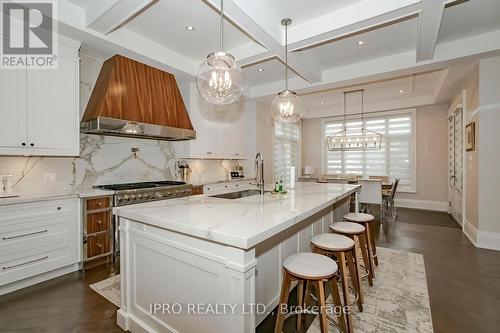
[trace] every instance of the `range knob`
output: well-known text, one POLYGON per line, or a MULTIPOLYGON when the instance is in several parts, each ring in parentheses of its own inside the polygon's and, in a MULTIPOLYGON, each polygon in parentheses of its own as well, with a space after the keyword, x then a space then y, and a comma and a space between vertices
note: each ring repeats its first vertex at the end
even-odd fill
POLYGON ((131 194, 130 199, 132 200, 136 200, 137 198, 138 197, 134 194, 131 194))
POLYGON ((156 198, 160 199, 163 198, 163 194, 159 192, 156 192, 156 198))
POLYGON ((130 199, 129 195, 124 195, 123 201, 124 200, 125 201, 129 201, 130 199))

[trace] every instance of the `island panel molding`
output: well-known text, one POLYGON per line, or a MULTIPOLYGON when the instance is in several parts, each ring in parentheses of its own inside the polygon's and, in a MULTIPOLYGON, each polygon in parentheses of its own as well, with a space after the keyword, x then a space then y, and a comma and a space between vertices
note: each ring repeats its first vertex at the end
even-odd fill
POLYGON ((288 255, 302 251, 311 251, 310 240, 312 236, 325 232, 333 221, 339 220, 349 209, 350 195, 359 190, 358 186, 331 184, 317 184, 303 183, 283 197, 276 197, 269 194, 234 200, 200 197, 183 198, 114 209, 120 217, 122 298, 117 320, 119 326, 132 332, 254 332, 257 326, 278 303, 281 286, 282 262, 288 255), (235 311, 224 315, 203 314, 194 315, 188 312, 189 304, 225 304, 236 305, 235 311), (155 304, 180 304, 180 313, 168 312, 155 310, 155 304), (175 208, 183 209, 185 216, 189 216, 197 221, 181 220, 175 208), (191 223, 191 228, 179 226, 191 223), (253 244, 243 249, 242 244, 253 244), (255 216, 248 212, 261 212, 255 216), (162 221, 156 216, 164 216, 162 221))

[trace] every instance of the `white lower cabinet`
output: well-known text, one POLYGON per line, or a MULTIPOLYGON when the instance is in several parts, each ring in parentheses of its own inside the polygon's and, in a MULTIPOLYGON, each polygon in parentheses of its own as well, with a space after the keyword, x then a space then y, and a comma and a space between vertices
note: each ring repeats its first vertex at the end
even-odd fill
POLYGON ((81 255, 79 236, 81 232, 79 209, 79 198, 70 199, 54 200, 39 202, 15 204, 0 206, 0 295, 5 293, 60 275, 76 270, 80 261, 81 255))

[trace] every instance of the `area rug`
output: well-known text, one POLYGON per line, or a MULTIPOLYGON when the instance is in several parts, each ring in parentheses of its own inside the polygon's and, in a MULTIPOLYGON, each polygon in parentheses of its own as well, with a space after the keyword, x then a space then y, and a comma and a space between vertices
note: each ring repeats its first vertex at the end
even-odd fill
POLYGON ((120 276, 119 274, 107 279, 90 285, 92 289, 118 307, 120 307, 120 301, 121 297, 120 288, 120 276))
MULTIPOLYGON (((363 333, 374 332, 411 332, 424 333, 433 332, 430 306, 425 271, 423 255, 409 252, 384 248, 377 248, 377 254, 379 258, 379 265, 376 270, 374 286, 370 287, 365 283, 364 288, 365 293, 364 311, 360 313, 355 306, 353 308, 353 321, 354 331, 363 333)), ((312 333, 320 333, 320 327, 318 318, 316 318, 307 332, 312 333)), ((329 332, 338 332, 337 328, 330 324, 329 332)))
MULTIPOLYGON (((353 306, 353 323, 355 332, 367 333, 372 332, 399 332, 432 333, 433 331, 424 262, 423 256, 419 254, 403 251, 384 248, 377 248, 379 260, 373 287, 369 287, 366 282, 364 286, 365 296, 364 311, 361 313, 357 311, 357 307, 353 306)), ((120 274, 91 285, 91 288, 120 308, 120 274)), ((320 333, 319 321, 316 317, 307 333, 320 333)), ((337 327, 331 326, 328 332, 338 332, 337 327)))

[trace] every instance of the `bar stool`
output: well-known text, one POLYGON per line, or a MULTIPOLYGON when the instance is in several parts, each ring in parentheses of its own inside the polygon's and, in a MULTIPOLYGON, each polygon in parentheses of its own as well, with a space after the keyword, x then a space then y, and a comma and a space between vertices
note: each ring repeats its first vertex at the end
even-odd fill
MULTIPOLYGON (((315 252, 324 254, 330 256, 334 256, 337 258, 340 272, 341 282, 343 293, 343 302, 344 306, 351 306, 348 295, 349 295, 348 274, 347 269, 349 271, 356 296, 356 303, 360 312, 363 311, 362 299, 361 280, 359 273, 359 264, 355 249, 355 242, 350 238, 346 236, 338 234, 327 233, 314 236, 311 240, 315 252)), ((345 315, 347 324, 348 332, 352 332, 352 318, 347 312, 345 315)))
POLYGON ((362 225, 357 223, 351 222, 335 222, 328 228, 334 233, 344 235, 349 237, 353 239, 355 243, 355 249, 357 253, 360 252, 364 263, 364 267, 367 272, 367 276, 368 280, 370 286, 373 286, 373 273, 369 261, 369 257, 366 244, 366 228, 362 225))
MULTIPOLYGON (((290 315, 298 314, 297 323, 297 331, 299 331, 302 320, 302 314, 310 294, 310 288, 314 283, 318 294, 318 303, 320 310, 320 327, 322 333, 328 333, 328 323, 325 292, 325 283, 329 282, 331 289, 333 301, 335 306, 342 307, 338 287, 335 279, 338 269, 338 267, 334 260, 323 255, 315 253, 296 253, 286 258, 283 262, 284 273, 280 298, 279 308, 275 326, 275 333, 281 333, 284 321, 290 315), (282 310, 282 304, 287 305, 289 296, 290 288, 293 281, 298 281, 298 303, 302 310, 289 313, 285 316, 282 310), (305 300, 303 294, 305 281, 306 283, 306 295, 305 300)), ((341 313, 339 320, 341 329, 346 333, 346 328, 343 315, 341 313)))
POLYGON ((376 247, 374 234, 375 234, 373 227, 370 223, 375 220, 374 216, 370 214, 360 213, 349 213, 343 216, 344 220, 351 222, 359 223, 366 227, 367 235, 367 239, 368 247, 372 250, 369 252, 370 256, 370 260, 374 262, 375 265, 378 266, 378 258, 376 252, 376 247))

